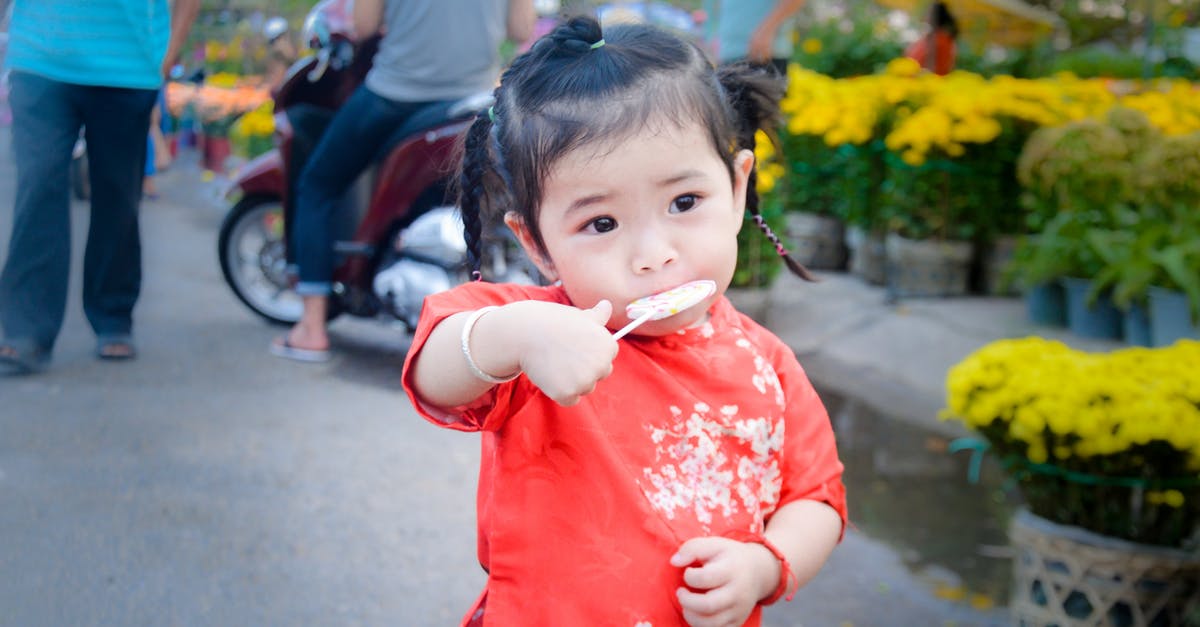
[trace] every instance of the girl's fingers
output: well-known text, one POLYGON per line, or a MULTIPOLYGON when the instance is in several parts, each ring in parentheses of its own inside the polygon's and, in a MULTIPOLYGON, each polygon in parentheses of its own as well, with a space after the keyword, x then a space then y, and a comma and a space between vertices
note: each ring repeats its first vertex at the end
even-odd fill
POLYGON ((698 590, 709 590, 728 583, 728 578, 722 570, 718 561, 710 561, 702 566, 687 568, 684 570, 683 577, 684 581, 690 588, 698 590))
POLYGON ((680 604, 685 613, 690 613, 698 616, 705 617, 715 613, 720 610, 715 607, 715 603, 711 597, 706 593, 702 593, 694 592, 685 588, 678 588, 677 593, 680 604))
POLYGON ((714 537, 701 537, 691 539, 683 543, 677 551, 671 558, 670 562, 673 566, 680 567, 687 566, 696 562, 707 562, 720 553, 732 541, 726 538, 714 537))
POLYGON ((729 615, 732 608, 732 600, 719 591, 710 591, 706 593, 698 593, 682 588, 678 592, 678 596, 685 619, 690 626, 695 627, 721 626, 730 623, 731 616, 729 615))

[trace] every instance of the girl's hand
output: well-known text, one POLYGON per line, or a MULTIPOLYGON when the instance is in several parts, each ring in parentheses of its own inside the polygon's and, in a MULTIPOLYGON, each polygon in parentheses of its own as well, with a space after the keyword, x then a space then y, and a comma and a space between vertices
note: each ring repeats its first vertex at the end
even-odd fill
POLYGON ((613 361, 618 351, 618 344, 605 326, 612 314, 612 304, 603 299, 592 308, 585 310, 559 304, 528 301, 525 322, 526 328, 534 330, 520 352, 520 367, 530 381, 551 399, 564 406, 576 405, 582 396, 593 391, 597 383, 611 374, 613 361))
POLYGON ((745 543, 722 537, 700 537, 685 542, 670 560, 673 566, 685 568, 683 576, 687 588, 680 588, 677 593, 687 624, 693 627, 737 627, 743 625, 759 601, 774 590, 779 580, 781 564, 765 546, 755 543, 745 543))

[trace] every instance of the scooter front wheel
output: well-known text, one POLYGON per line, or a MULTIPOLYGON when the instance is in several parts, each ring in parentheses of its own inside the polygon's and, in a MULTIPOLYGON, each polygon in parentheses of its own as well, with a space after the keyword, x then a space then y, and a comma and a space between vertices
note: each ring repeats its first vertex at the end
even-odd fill
MULTIPOLYGON (((226 215, 219 232, 218 253, 224 278, 237 297, 255 313, 272 323, 290 325, 299 320, 302 310, 302 298, 294 291, 288 270, 284 237, 283 206, 278 198, 267 196, 248 196, 241 199, 226 215)), ((331 302, 329 309, 331 319, 337 315, 337 306, 331 302)))

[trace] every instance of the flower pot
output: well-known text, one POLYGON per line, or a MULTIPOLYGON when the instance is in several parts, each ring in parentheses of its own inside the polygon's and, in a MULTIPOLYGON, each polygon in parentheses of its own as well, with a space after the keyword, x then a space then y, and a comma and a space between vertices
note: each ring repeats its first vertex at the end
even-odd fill
POLYGON ((884 238, 882 234, 875 232, 869 232, 855 226, 851 226, 846 229, 845 236, 850 255, 849 268, 851 273, 872 284, 881 285, 886 282, 886 260, 884 238))
POLYGON ((1051 281, 1028 287, 1024 294, 1027 315, 1030 321, 1036 324, 1058 327, 1065 327, 1067 322, 1066 301, 1065 291, 1061 283, 1057 281, 1051 281))
POLYGON ((1120 339, 1122 331, 1122 313, 1116 308, 1107 292, 1099 295, 1095 301, 1089 305, 1087 301, 1087 294, 1091 287, 1091 280, 1071 277, 1062 278, 1066 293, 1068 329, 1073 333, 1082 337, 1105 339, 1120 339))
POLYGON ((202 162, 204 169, 213 171, 219 173, 225 173, 225 162, 231 153, 231 146, 229 137, 217 136, 209 136, 205 135, 203 140, 202 147, 202 162))
POLYGON ((1014 550, 1014 589, 1009 610, 1012 624, 1027 627, 1090 625, 1145 627, 1152 625, 1184 625, 1186 616, 1200 610, 1200 556, 1183 550, 1134 543, 1099 534, 1077 527, 1058 524, 1021 509, 1010 523, 1009 534, 1014 550))
POLYGON ((1179 339, 1200 339, 1200 327, 1192 323, 1187 298, 1184 293, 1151 286, 1149 290, 1149 309, 1151 345, 1157 347, 1170 345, 1179 339))
POLYGON ((1139 303, 1132 303, 1123 315, 1123 336, 1126 343, 1131 345, 1148 347, 1152 345, 1151 328, 1147 307, 1139 303))
POLYGON ((968 291, 969 272, 973 253, 973 243, 965 241, 941 240, 912 240, 891 232, 885 239, 885 247, 888 289, 893 295, 901 297, 936 297, 965 295, 968 291))
POLYGON ((786 214, 786 224, 785 233, 790 252, 795 259, 810 269, 829 270, 838 270, 844 267, 846 256, 844 244, 844 226, 838 218, 799 211, 791 211, 786 214))

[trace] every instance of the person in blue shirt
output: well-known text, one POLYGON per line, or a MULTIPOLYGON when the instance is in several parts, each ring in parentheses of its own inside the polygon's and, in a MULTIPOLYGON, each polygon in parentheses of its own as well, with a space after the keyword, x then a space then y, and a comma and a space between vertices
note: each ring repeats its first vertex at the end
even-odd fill
POLYGON ((793 53, 794 14, 804 5, 804 0, 705 0, 704 7, 707 17, 706 25, 718 62, 723 64, 744 61, 757 65, 769 67, 781 75, 786 75, 786 66, 793 53))
POLYGON ((96 356, 103 359, 130 359, 137 353, 132 338, 132 312, 141 288, 141 258, 138 219, 151 110, 164 77, 177 59, 200 4, 195 0, 117 0, 13 0, 6 64, 9 71, 13 147, 17 172, 17 189, 8 253, 0 277, 0 370, 9 375, 40 371, 47 365, 64 318, 70 263, 69 163, 81 128, 85 129, 90 170, 91 215, 83 269, 83 304, 85 314, 97 337, 96 356))

